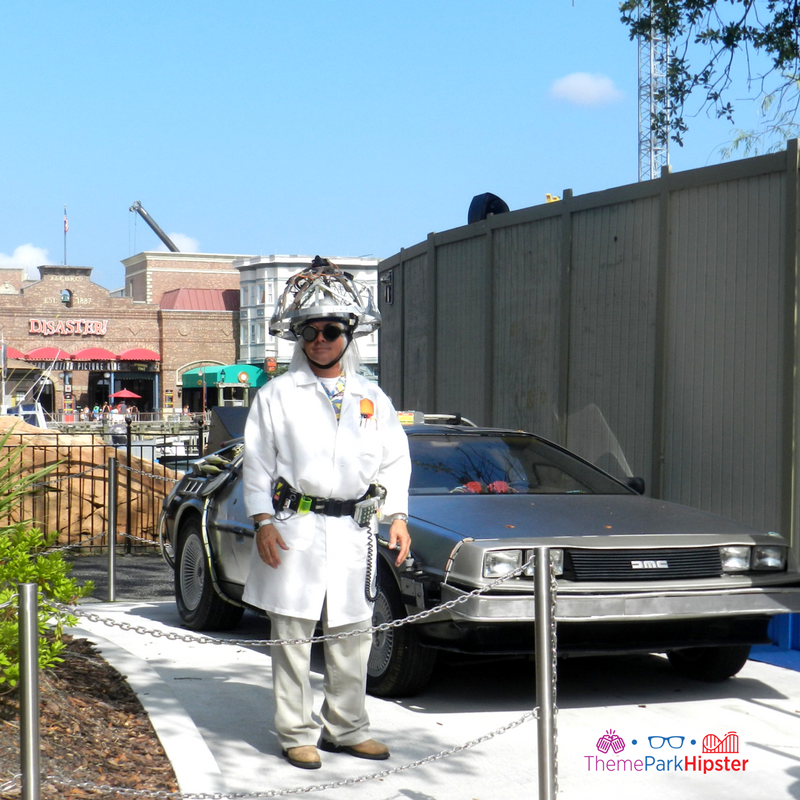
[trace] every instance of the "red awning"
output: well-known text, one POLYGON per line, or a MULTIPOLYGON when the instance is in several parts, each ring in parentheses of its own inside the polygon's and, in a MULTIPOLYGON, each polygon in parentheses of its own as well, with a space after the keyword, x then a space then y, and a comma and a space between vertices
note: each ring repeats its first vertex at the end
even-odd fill
POLYGON ((151 350, 143 348, 133 348, 118 354, 117 358, 121 361, 160 361, 160 355, 157 353, 151 350))
POLYGON ((72 357, 72 361, 116 361, 116 355, 106 349, 97 347, 90 347, 76 352, 72 357))
POLYGON ((56 347, 40 347, 29 352, 23 357, 27 360, 32 361, 57 361, 72 360, 69 353, 56 347))
POLYGON ((11 346, 6 346, 7 358, 24 359, 25 357, 24 353, 11 346))

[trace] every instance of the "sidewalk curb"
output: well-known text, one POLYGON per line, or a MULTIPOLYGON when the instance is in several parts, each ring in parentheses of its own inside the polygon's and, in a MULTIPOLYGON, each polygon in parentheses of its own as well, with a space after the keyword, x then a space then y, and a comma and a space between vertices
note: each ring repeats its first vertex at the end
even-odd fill
POLYGON ((225 792, 227 788, 221 771, 212 752, 191 717, 160 675, 142 659, 116 643, 104 637, 102 633, 84 625, 80 625, 70 630, 73 635, 80 635, 94 642, 104 658, 123 675, 141 702, 173 767, 181 792, 225 792))

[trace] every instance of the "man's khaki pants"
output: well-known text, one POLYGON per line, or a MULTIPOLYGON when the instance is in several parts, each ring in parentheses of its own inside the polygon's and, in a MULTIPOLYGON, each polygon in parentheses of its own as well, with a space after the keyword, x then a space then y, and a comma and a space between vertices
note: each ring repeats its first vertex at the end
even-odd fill
MULTIPOLYGON (((323 684, 324 700, 320 713, 324 738, 338 745, 356 745, 369 738, 367 731, 369 724, 365 703, 367 664, 371 645, 371 636, 368 634, 324 642, 325 672, 323 684)), ((316 745, 320 734, 320 726, 312 717, 314 699, 310 683, 311 644, 294 645, 272 645, 271 653, 276 711, 275 724, 281 746, 285 749, 299 746, 316 745)), ((281 640, 311 638, 317 624, 313 621, 269 613, 272 624, 271 638, 281 640)), ((371 627, 371 619, 357 623, 333 628, 323 627, 324 634, 334 634, 371 627)))

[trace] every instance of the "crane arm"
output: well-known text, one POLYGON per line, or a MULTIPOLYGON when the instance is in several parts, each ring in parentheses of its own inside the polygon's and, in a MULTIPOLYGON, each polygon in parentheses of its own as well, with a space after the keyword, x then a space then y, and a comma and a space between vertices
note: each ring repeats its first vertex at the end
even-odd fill
POLYGON ((144 220, 167 247, 172 252, 179 252, 178 248, 146 211, 138 200, 128 209, 132 212, 137 212, 144 220))

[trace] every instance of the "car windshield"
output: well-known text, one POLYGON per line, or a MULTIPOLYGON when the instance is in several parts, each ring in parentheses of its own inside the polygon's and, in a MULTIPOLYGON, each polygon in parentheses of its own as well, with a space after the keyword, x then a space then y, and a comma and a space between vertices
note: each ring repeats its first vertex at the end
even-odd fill
POLYGON ((578 493, 601 494, 629 494, 630 490, 602 472, 568 453, 532 436, 493 434, 466 435, 462 434, 416 434, 409 437, 412 465, 410 495, 465 494, 565 494, 578 493))

